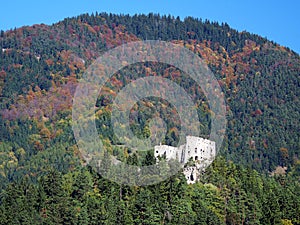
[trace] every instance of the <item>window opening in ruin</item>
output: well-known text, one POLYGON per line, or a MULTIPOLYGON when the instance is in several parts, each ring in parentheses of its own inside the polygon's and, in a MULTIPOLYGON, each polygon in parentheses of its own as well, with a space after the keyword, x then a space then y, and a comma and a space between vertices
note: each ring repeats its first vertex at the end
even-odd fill
POLYGON ((193 173, 192 175, 191 173, 190 180, 193 181, 194 181, 193 173))

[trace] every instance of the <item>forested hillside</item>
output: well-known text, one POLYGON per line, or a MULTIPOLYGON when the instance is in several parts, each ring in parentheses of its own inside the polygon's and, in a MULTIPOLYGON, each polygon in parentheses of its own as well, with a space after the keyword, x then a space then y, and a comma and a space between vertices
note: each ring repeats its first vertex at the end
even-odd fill
MULTIPOLYGON (((183 20, 169 16, 162 16, 154 14, 133 16, 99 13, 66 19, 50 26, 41 24, 0 32, 0 111, 0 224, 300 224, 300 137, 299 133, 300 127, 300 57, 295 52, 259 36, 234 30, 227 25, 188 17, 183 20), (197 184, 188 186, 183 175, 179 173, 162 183, 146 187, 131 187, 117 185, 103 178, 91 168, 83 166, 84 162, 74 139, 72 128, 72 101, 78 80, 95 59, 109 49, 130 42, 139 40, 163 40, 184 46, 200 56, 214 73, 225 95, 228 123, 224 142, 217 158, 197 184)), ((173 81, 182 87, 192 96, 199 115, 203 137, 209 135, 212 112, 200 87, 186 74, 176 68, 159 63, 139 63, 123 69, 115 74, 103 89, 96 103, 96 122, 99 135, 110 154, 131 165, 150 165, 156 162, 151 151, 144 154, 135 153, 132 149, 121 146, 114 134, 110 123, 112 102, 119 91, 133 80, 142 77, 160 75, 173 81)), ((132 110, 131 119, 131 130, 139 137, 149 136, 149 119, 160 115, 167 123, 167 133, 163 143, 176 146, 180 125, 173 107, 163 99, 147 98, 138 102, 132 110)))

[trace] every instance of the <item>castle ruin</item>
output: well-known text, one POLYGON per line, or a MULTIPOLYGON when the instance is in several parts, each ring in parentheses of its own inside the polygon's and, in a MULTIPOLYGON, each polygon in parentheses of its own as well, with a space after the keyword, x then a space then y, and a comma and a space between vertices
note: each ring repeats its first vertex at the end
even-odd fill
POLYGON ((179 161, 184 168, 183 172, 187 180, 188 185, 196 182, 202 172, 204 172, 207 167, 212 163, 216 155, 215 142, 200 137, 190 136, 186 136, 186 144, 176 147, 165 145, 159 145, 154 147, 154 154, 155 158, 161 157, 165 156, 166 160, 175 159, 179 161), (190 166, 184 167, 189 160, 193 161, 194 166, 190 166))

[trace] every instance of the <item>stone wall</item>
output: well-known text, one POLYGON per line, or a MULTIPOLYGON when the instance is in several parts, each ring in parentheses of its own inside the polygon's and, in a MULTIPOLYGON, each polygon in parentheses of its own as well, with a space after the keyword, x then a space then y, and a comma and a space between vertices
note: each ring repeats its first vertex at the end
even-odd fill
POLYGON ((186 136, 186 144, 176 147, 165 145, 154 146, 154 156, 157 158, 166 156, 166 160, 175 159, 179 161, 182 165, 183 168, 187 162, 191 159, 194 161, 194 166, 189 166, 185 168, 183 172, 186 178, 188 183, 194 183, 198 179, 200 174, 212 163, 216 155, 215 142, 200 137, 190 136, 186 136))

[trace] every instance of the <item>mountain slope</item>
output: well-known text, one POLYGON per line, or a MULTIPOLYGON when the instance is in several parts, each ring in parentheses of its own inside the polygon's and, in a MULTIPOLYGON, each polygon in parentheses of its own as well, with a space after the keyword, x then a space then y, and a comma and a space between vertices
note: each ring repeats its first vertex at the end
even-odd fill
MULTIPOLYGON (((232 29, 226 24, 221 25, 188 17, 183 21, 170 16, 149 15, 123 16, 102 13, 90 16, 82 15, 75 18, 70 18, 51 26, 41 25, 35 25, 1 33, 1 43, 2 47, 1 58, 1 104, 3 119, 33 118, 37 120, 42 116, 47 118, 55 116, 58 111, 70 111, 72 95, 75 89, 76 81, 93 60, 106 50, 115 46, 131 41, 151 39, 159 39, 169 41, 183 45, 197 53, 206 61, 217 78, 225 94, 228 108, 228 121, 227 138, 223 151, 226 157, 240 163, 244 163, 257 169, 272 170, 278 165, 285 166, 293 164, 298 157, 300 149, 299 134, 299 92, 300 80, 299 76, 300 66, 299 55, 289 50, 258 36, 243 32, 238 32, 232 29), (52 107, 46 107, 49 101, 52 107)), ((183 84, 193 94, 198 88, 191 84, 183 84)), ((203 122, 207 133, 209 129, 209 120, 203 122)), ((129 78, 120 85, 125 87, 125 83, 133 78, 129 78)), ((203 114, 210 116, 208 110, 203 114)), ((116 90, 121 89, 112 84, 116 90)), ((184 83, 182 78, 178 83, 184 83)))
MULTIPOLYGON (((182 21, 177 18, 152 14, 131 16, 99 13, 66 19, 50 26, 34 25, 0 33, 0 91, 1 95, 0 140, 0 224, 300 224, 300 205, 299 194, 300 163, 299 159, 300 147, 299 133, 300 57, 294 52, 256 35, 231 29, 227 24, 218 24, 189 17, 182 21), (72 129, 72 100, 78 80, 97 57, 111 48, 128 42, 152 39, 169 41, 184 46, 199 55, 214 73, 225 95, 228 124, 222 149, 219 155, 196 185, 187 185, 183 174, 179 173, 158 184, 145 187, 131 187, 113 183, 102 177, 89 166, 85 166, 75 141, 72 129)), ((111 124, 111 103, 121 89, 137 78, 161 74, 181 86, 192 98, 197 109, 204 138, 209 132, 212 112, 200 87, 186 74, 174 67, 158 63, 139 63, 123 69, 112 77, 103 89, 96 103, 96 123, 99 135, 109 153, 128 164, 143 166, 156 163, 152 151, 137 154, 134 150, 121 145, 115 136, 111 124)), ((180 128, 178 116, 172 104, 162 99, 146 98, 136 103, 132 109, 130 119, 132 131, 139 137, 149 137, 149 121, 155 116, 159 116, 166 122, 167 133, 163 143, 176 145, 180 128)))

